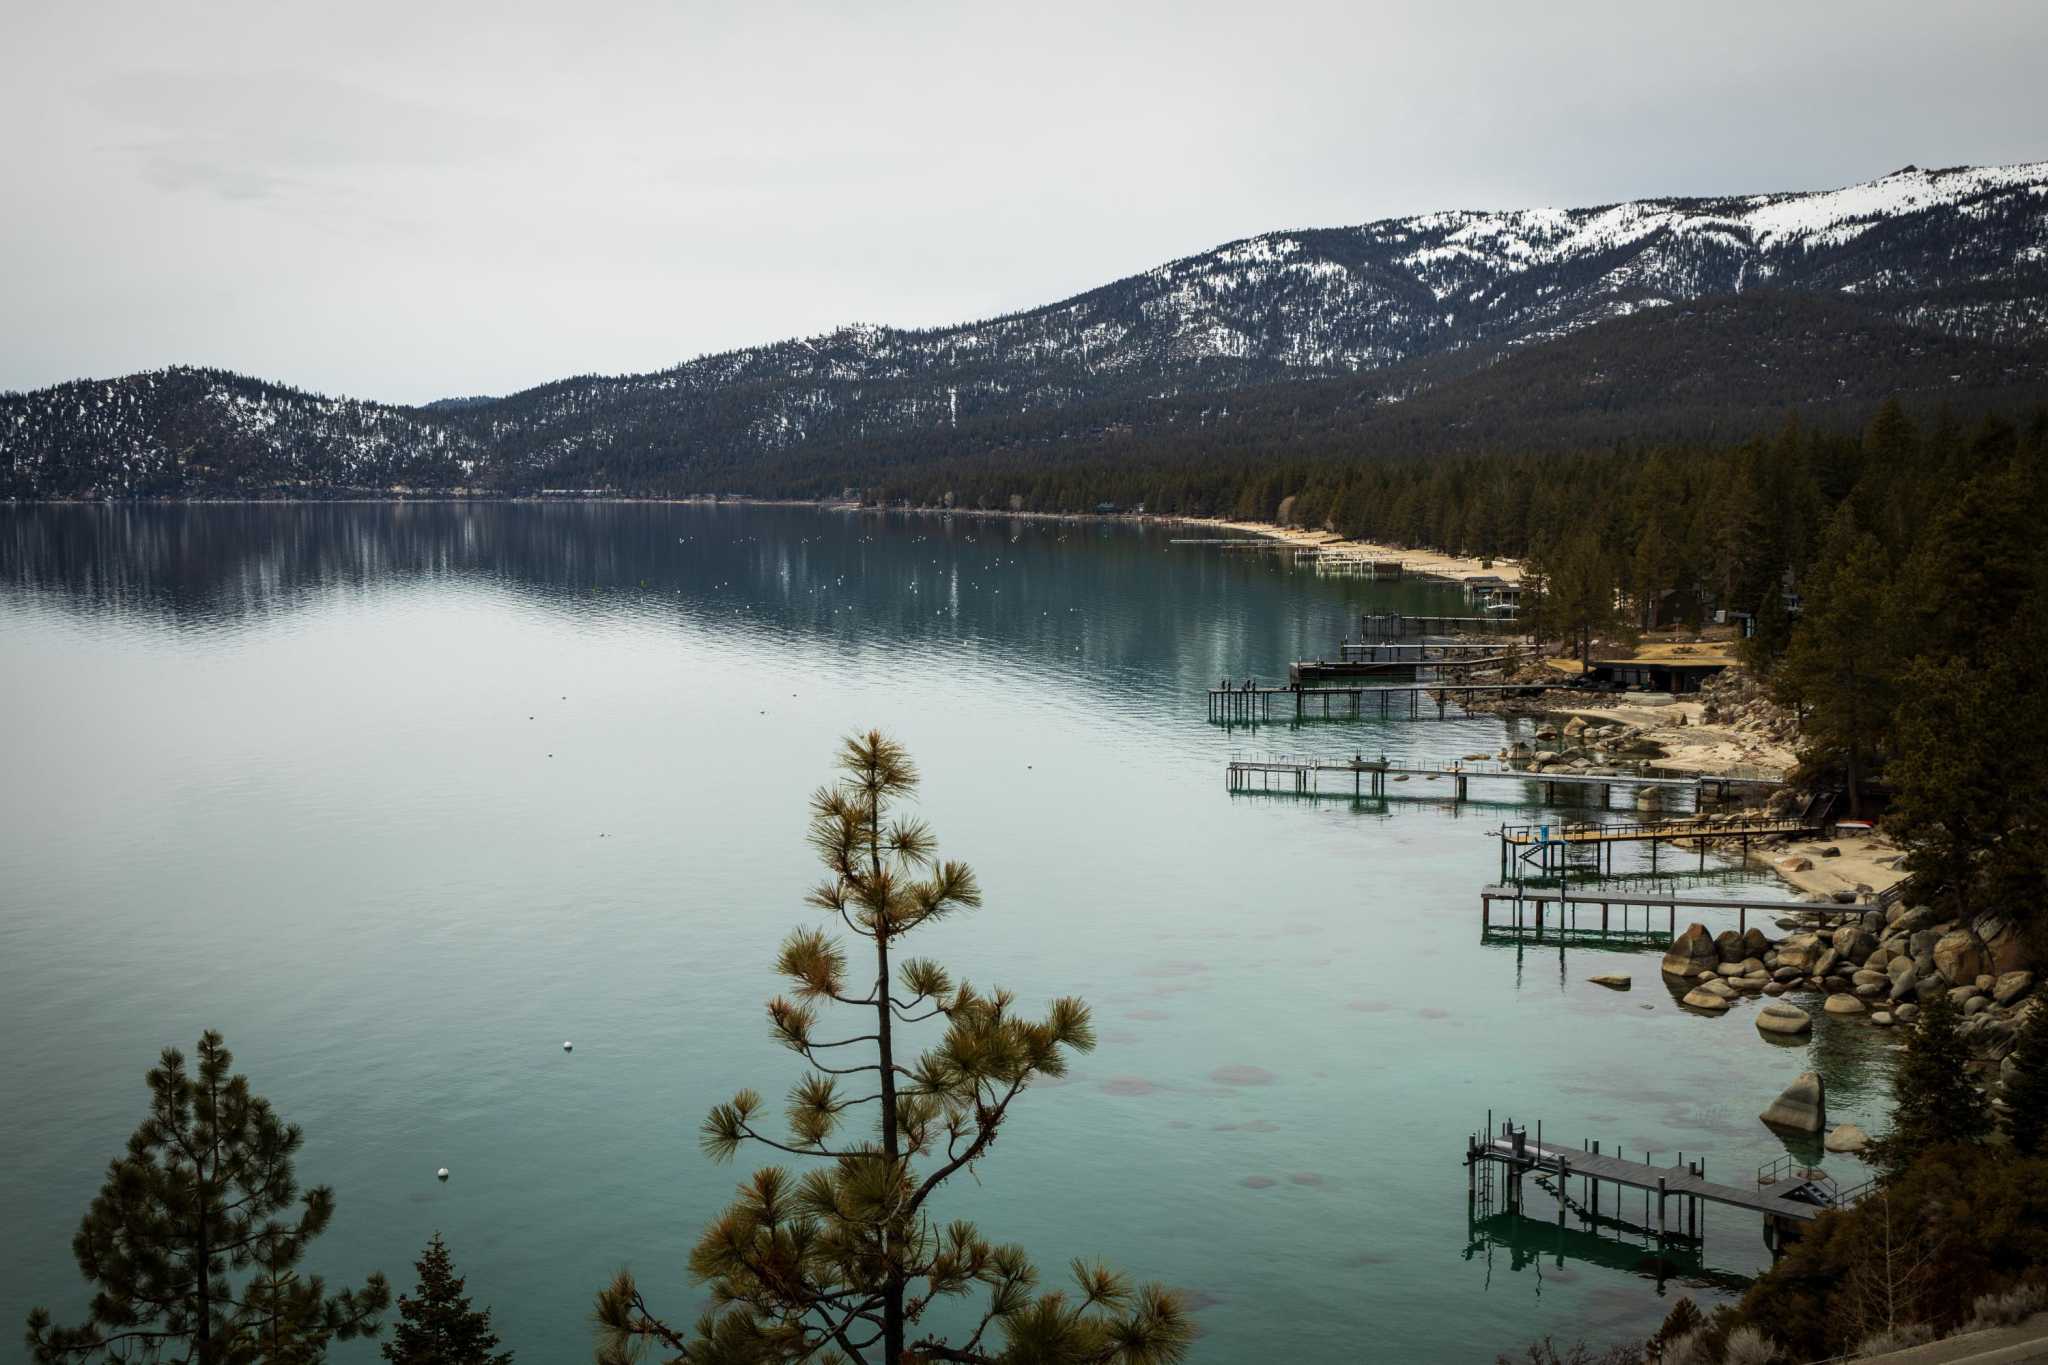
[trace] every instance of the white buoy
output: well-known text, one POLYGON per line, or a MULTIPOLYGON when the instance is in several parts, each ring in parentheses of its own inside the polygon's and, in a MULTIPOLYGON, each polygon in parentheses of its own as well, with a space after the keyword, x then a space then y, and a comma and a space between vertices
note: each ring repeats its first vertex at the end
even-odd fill
POLYGON ((566 1052, 573 1051, 573 1042, 566 1040, 562 1044, 562 1049, 566 1052))
POLYGON ((438 1169, 437 1174, 437 1179, 442 1182, 446 1182, 449 1178, 450 1174, 449 1168, 443 1167, 438 1169))

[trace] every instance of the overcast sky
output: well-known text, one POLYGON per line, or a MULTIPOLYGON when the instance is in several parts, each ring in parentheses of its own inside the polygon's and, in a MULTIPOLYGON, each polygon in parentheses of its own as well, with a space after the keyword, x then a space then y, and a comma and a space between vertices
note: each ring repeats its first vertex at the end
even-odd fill
POLYGON ((511 390, 572 373, 654 370, 701 353, 864 322, 927 326, 1030 307, 1237 237, 1275 228, 1337 225, 1442 208, 1589 204, 1643 196, 1839 186, 1899 167, 2048 159, 2048 100, 2040 93, 2048 4, 1959 2, 1577 3, 894 4, 884 3, 518 3, 9 0, 0 34, 0 389, 183 363, 218 365, 310 388, 402 401, 511 390))

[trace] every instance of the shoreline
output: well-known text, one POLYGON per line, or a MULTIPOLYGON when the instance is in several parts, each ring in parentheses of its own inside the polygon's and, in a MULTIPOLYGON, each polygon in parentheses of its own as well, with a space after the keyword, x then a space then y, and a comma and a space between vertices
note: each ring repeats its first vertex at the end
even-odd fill
POLYGON ((1345 538, 1335 532, 1284 526, 1277 523, 1193 515, 1143 512, 1049 511, 992 508, 880 506, 832 498, 776 498, 728 494, 684 494, 669 496, 640 496, 616 494, 474 493, 441 489, 422 493, 390 492, 327 496, 285 497, 184 496, 12 498, 0 499, 0 505, 15 507, 49 506, 110 507, 129 505, 174 506, 266 506, 474 504, 500 503, 526 505, 605 504, 609 505, 798 507, 845 513, 907 515, 1063 522, 1112 522, 1161 527, 1184 526, 1256 536, 1304 549, 1399 560, 1406 576, 1450 582, 1489 572, 1512 584, 1522 581, 1522 562, 1504 558, 1491 561, 1434 550, 1345 538))

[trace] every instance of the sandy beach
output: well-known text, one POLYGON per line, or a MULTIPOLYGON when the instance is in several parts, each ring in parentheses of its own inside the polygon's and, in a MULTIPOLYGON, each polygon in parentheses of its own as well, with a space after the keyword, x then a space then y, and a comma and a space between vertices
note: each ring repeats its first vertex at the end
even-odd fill
POLYGON ((1400 560, 1407 571, 1454 579, 1489 573, 1511 583, 1520 582, 1523 570, 1518 560, 1496 559, 1486 566, 1479 559, 1360 540, 1346 539, 1332 532, 1283 527, 1270 523, 1204 518, 1179 518, 1180 523, 1284 541, 1297 546, 1366 557, 1400 560))

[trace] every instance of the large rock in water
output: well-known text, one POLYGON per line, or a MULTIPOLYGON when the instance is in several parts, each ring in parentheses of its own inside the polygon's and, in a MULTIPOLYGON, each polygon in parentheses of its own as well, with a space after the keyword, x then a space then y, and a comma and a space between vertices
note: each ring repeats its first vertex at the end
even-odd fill
POLYGON ((1827 1151, 1839 1153, 1854 1153, 1863 1151, 1870 1140, 1865 1130, 1854 1124, 1844 1124, 1827 1133, 1824 1144, 1827 1151))
POLYGON ((1987 972, 1990 966, 1990 956, 1981 940, 1967 930, 1956 930, 1942 936, 1932 948, 1936 970, 1952 986, 1973 983, 1978 976, 1987 972))
POLYGON ((1756 1026, 1762 1033, 1790 1036, 1799 1036, 1809 1031, 1812 1023, 1810 1015, 1800 1007, 1779 1001, 1771 1001, 1760 1008, 1755 1020, 1756 1026))
POLYGON ((1759 1116, 1763 1122, 1775 1128, 1811 1134, 1825 1132, 1826 1126, 1824 1084, 1816 1072, 1804 1072, 1759 1116))
POLYGON ((1718 1013, 1729 1009, 1729 999, 1721 995, 1713 993, 1704 986, 1690 991, 1682 998, 1681 1004, 1699 1010, 1718 1013))
POLYGON ((1693 923, 1673 941, 1663 960, 1662 967, 1664 974, 1688 979, 1695 978, 1700 972, 1714 970, 1720 962, 1720 955, 1714 939, 1702 924, 1693 923))

